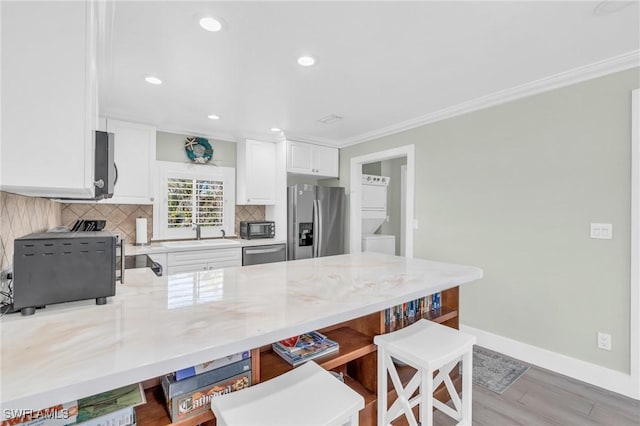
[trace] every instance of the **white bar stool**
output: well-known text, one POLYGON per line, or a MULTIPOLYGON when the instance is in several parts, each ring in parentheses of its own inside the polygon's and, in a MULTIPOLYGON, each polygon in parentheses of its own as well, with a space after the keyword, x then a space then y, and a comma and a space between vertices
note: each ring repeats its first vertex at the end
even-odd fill
POLYGON ((427 320, 422 319, 405 328, 387 334, 375 336, 374 341, 378 347, 378 426, 389 425, 395 418, 405 415, 410 426, 418 424, 411 408, 419 404, 419 415, 422 426, 433 426, 433 406, 458 421, 460 425, 471 425, 472 413, 472 348, 476 341, 476 337, 427 320), (394 361, 394 359, 407 364, 418 370, 403 389, 394 361), (462 401, 460 400, 449 374, 461 359, 463 367, 462 388, 462 401), (454 405, 455 410, 432 397, 433 393, 443 381, 454 405), (387 370, 398 396, 397 400, 387 410, 387 370), (411 395, 419 388, 419 393, 411 399, 411 395), (439 370, 437 376, 433 378, 435 370, 439 370))
POLYGON ((358 413, 364 406, 364 398, 313 361, 309 361, 304 364, 277 377, 242 390, 211 398, 211 408, 216 418, 217 426, 289 425, 293 426, 314 425, 340 425, 349 424, 353 426, 358 425, 358 413))

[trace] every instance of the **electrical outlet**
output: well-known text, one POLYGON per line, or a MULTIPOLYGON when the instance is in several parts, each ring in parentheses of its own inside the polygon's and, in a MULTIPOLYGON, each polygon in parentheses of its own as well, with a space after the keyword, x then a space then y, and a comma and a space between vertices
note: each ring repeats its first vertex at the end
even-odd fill
POLYGON ((607 333, 599 332, 597 334, 597 340, 598 348, 603 349, 609 351, 611 351, 612 345, 611 339, 611 335, 607 333))
POLYGON ((600 223, 590 223, 590 237, 596 239, 613 239, 613 235, 612 224, 600 223))
POLYGON ((12 275, 12 270, 11 266, 8 267, 4 269, 5 270, 0 271, 0 280, 2 283, 7 282, 9 278, 8 277, 11 273, 12 275))
POLYGON ((0 304, 7 303, 11 302, 10 298, 6 294, 10 292, 9 286, 9 282, 12 278, 12 268, 8 267, 0 272, 0 292, 2 292, 0 295, 0 304))

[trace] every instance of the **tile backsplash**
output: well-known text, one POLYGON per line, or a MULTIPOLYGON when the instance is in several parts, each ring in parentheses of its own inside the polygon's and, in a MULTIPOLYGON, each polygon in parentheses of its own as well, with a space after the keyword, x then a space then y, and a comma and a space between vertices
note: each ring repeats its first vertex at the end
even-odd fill
MULTIPOLYGON (((120 235, 126 242, 135 243, 135 218, 140 217, 146 217, 148 240, 151 240, 153 224, 153 209, 151 205, 127 205, 59 203, 42 198, 23 196, 0 191, 0 270, 12 264, 14 239, 30 233, 44 231, 60 225, 71 226, 78 219, 103 219, 107 221, 105 229, 120 235)), ((235 216, 235 233, 239 238, 239 225, 241 221, 256 221, 265 220, 265 207, 254 205, 237 205, 235 216)))
POLYGON ((29 233, 45 231, 54 227, 61 225, 61 204, 42 198, 23 196, 0 191, 0 269, 10 266, 13 262, 14 240, 29 233))
MULTIPOLYGON (((103 204, 62 204, 62 224, 66 226, 70 226, 78 219, 103 219, 107 221, 105 230, 116 233, 128 243, 135 243, 135 220, 139 217, 147 217, 147 229, 148 241, 152 240, 153 220, 153 207, 150 205, 133 205, 121 204, 117 205, 103 204)), ((261 220, 265 220, 265 210, 264 206, 255 206, 237 205, 235 215, 235 233, 239 236, 239 227, 240 221, 261 220)))
POLYGON ((141 217, 147 218, 147 240, 151 240, 153 225, 153 209, 151 205, 117 204, 82 204, 71 203, 67 204, 62 204, 62 211, 61 216, 62 224, 66 226, 71 226, 79 219, 91 219, 106 220, 105 230, 117 234, 128 244, 136 243, 136 218, 141 217))
POLYGON ((235 233, 238 238, 239 236, 240 221, 260 221, 265 220, 265 206, 253 205, 236 205, 235 214, 235 233))

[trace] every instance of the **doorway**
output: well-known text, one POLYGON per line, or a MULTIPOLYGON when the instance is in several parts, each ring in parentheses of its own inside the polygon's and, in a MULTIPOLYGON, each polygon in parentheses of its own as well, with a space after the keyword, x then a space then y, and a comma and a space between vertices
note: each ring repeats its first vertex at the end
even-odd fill
POLYGON ((404 189, 405 207, 401 213, 402 217, 401 242, 400 253, 407 257, 413 257, 414 244, 413 231, 414 219, 415 155, 415 145, 408 145, 352 158, 350 165, 350 228, 349 245, 351 254, 362 251, 362 217, 361 210, 362 184, 362 168, 364 164, 400 158, 406 158, 406 175, 404 189))

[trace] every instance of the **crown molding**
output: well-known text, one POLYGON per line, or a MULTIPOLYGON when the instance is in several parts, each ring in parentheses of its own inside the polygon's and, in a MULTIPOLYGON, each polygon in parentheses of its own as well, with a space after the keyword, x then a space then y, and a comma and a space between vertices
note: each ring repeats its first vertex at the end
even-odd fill
POLYGON ((344 139, 336 146, 343 148, 415 128, 432 123, 482 109, 502 104, 511 101, 567 86, 617 72, 640 66, 640 49, 584 66, 579 67, 547 77, 497 92, 418 117, 356 136, 344 139))
POLYGON ((293 134, 285 132, 286 136, 286 140, 292 141, 303 142, 319 145, 322 145, 332 147, 340 147, 341 145, 339 141, 333 139, 317 137, 306 136, 306 135, 293 134))

